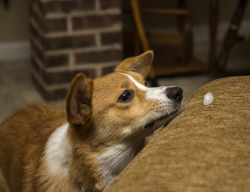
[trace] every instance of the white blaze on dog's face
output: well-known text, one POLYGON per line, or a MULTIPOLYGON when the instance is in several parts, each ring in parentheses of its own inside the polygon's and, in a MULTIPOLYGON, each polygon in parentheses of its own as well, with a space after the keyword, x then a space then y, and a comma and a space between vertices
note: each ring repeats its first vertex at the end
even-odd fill
POLYGON ((95 80, 93 84, 93 96, 92 100, 93 114, 93 121, 97 129, 103 140, 108 137, 111 143, 112 138, 118 140, 129 138, 135 136, 143 138, 151 133, 156 129, 166 124, 170 116, 178 110, 181 104, 182 96, 182 91, 179 87, 174 99, 167 96, 172 87, 165 87, 149 88, 145 86, 145 79, 148 74, 153 58, 153 53, 149 51, 137 57, 127 59, 118 66, 115 72, 95 80))

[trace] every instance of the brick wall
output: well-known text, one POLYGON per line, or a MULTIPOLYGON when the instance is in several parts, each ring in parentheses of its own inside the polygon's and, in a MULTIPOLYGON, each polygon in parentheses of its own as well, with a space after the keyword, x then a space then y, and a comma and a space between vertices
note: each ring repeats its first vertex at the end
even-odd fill
POLYGON ((70 82, 77 73, 82 72, 86 74, 89 78, 95 78, 105 74, 111 72, 115 66, 120 63, 122 56, 122 41, 121 0, 30 0, 30 22, 32 62, 32 76, 35 83, 44 97, 48 100, 56 99, 65 97, 68 87, 70 82))

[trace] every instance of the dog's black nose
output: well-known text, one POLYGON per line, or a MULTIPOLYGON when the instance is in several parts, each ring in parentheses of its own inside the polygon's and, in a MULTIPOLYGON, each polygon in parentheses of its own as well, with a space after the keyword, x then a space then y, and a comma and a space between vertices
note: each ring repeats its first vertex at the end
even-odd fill
POLYGON ((172 88, 167 88, 166 90, 166 94, 168 98, 174 101, 178 102, 182 101, 183 95, 182 97, 183 91, 181 88, 177 87, 170 87, 172 88))

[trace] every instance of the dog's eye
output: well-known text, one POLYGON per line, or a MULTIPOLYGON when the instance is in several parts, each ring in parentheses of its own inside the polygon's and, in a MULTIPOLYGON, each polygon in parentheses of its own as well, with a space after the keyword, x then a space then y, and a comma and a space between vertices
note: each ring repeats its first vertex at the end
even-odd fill
POLYGON ((123 92, 120 96, 118 100, 119 102, 123 102, 124 103, 128 102, 132 100, 134 94, 133 91, 129 91, 127 90, 123 92))

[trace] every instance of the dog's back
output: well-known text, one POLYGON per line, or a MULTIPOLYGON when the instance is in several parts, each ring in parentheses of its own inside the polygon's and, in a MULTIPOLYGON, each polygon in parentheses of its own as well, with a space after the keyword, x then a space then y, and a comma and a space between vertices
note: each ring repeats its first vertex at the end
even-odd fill
POLYGON ((41 155, 38 155, 43 153, 46 142, 49 136, 53 131, 57 127, 66 122, 66 115, 64 111, 60 109, 47 105, 33 105, 21 110, 16 113, 0 125, 0 191, 21 191, 24 186, 22 186, 21 181, 28 180, 27 183, 31 186, 35 179, 28 176, 34 176, 36 171, 38 168, 41 155), (27 175, 23 175, 24 171, 27 175))

